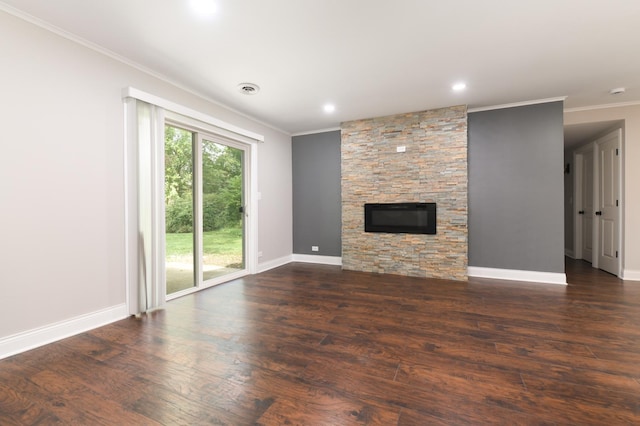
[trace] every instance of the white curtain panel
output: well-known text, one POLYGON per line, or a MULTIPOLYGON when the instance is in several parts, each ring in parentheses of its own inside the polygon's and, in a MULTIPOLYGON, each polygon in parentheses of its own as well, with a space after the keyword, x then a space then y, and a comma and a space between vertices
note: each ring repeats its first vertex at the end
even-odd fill
POLYGON ((127 193, 126 200, 127 266, 128 300, 130 314, 137 315, 163 306, 166 298, 164 260, 164 148, 164 110, 157 106, 132 98, 126 98, 126 136, 125 140, 126 172, 125 176, 127 193))

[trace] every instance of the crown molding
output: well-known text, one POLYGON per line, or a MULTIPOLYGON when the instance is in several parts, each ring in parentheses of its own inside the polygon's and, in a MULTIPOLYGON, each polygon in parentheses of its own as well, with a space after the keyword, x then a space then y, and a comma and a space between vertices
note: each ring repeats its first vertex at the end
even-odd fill
POLYGON ((297 133, 291 134, 292 137, 309 135, 314 134, 324 133, 334 131, 339 131, 342 129, 339 127, 334 127, 330 128, 320 129, 315 130, 299 132, 297 133))
POLYGON ((582 107, 568 108, 564 109, 565 113, 577 112, 595 110, 602 109, 623 107, 640 105, 640 101, 630 101, 626 102, 614 103, 606 104, 594 105, 582 107))
POLYGON ((470 108, 466 111, 469 113, 473 113, 492 110, 510 108, 546 103, 563 101, 567 99, 567 96, 562 96, 560 97, 548 98, 544 99, 532 100, 520 102, 489 106, 484 107, 470 108))

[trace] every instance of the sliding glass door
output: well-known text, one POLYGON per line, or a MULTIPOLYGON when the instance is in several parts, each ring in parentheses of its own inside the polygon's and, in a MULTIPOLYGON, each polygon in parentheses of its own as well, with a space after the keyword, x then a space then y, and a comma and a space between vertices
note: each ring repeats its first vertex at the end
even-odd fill
POLYGON ((167 295, 180 295, 194 288, 207 287, 221 282, 246 269, 245 254, 245 176, 246 146, 206 134, 167 124, 165 130, 165 191, 166 287, 167 295))
POLYGON ((164 184, 165 200, 165 242, 166 292, 170 294, 197 286, 195 274, 195 248, 193 231, 195 226, 194 209, 194 160, 195 134, 190 131, 170 126, 165 126, 165 180, 164 184))
POLYGON ((245 269, 244 252, 244 195, 243 186, 244 176, 243 169, 244 151, 240 149, 202 138, 201 142, 202 150, 202 194, 203 229, 202 238, 203 279, 207 280, 245 269))

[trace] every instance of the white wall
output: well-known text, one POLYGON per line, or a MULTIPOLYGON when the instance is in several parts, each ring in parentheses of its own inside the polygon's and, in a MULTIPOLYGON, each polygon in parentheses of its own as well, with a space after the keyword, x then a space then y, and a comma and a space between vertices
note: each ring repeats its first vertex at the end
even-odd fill
POLYGON ((614 120, 624 120, 624 132, 623 145, 624 159, 623 170, 625 183, 623 204, 624 208, 623 212, 625 224, 624 233, 623 278, 633 280, 640 280, 640 192, 637 187, 640 179, 640 105, 617 107, 607 107, 585 110, 571 110, 565 111, 563 124, 567 125, 614 120))
POLYGON ((258 190, 263 195, 259 205, 259 250, 263 252, 262 263, 292 255, 291 171, 291 137, 194 95, 130 66, 0 11, 0 123, 0 341, 5 337, 123 304, 125 299, 123 136, 124 128, 122 88, 132 86, 265 136, 265 143, 259 146, 259 173, 258 190))

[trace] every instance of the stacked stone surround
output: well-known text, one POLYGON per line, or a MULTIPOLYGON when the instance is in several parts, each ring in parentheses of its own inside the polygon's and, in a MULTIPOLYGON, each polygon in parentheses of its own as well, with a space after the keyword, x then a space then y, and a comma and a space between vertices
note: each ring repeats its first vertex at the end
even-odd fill
POLYGON ((458 280, 467 280, 468 229, 467 224, 468 207, 467 200, 467 116, 466 105, 343 123, 341 127, 342 199, 342 269, 361 271, 458 280), (393 203, 398 202, 437 202, 437 235, 416 234, 364 233, 364 203, 393 203), (406 152, 398 153, 396 147, 406 146, 406 152))

